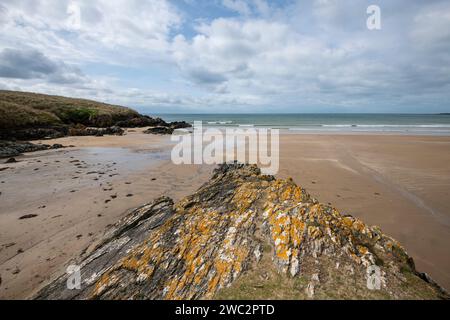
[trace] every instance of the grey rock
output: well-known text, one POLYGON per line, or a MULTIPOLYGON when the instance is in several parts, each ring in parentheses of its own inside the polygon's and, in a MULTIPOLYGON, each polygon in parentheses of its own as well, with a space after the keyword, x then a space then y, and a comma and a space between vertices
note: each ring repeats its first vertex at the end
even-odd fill
POLYGON ((173 133, 174 131, 174 129, 170 127, 166 127, 158 126, 160 127, 155 127, 147 129, 147 130, 143 132, 147 134, 164 135, 169 135, 173 133))
MULTIPOLYGON (((308 298, 335 297, 344 294, 344 298, 381 297, 366 287, 367 268, 376 260, 384 277, 382 297, 399 298, 420 298, 439 299, 449 299, 448 295, 426 276, 417 272, 411 258, 397 241, 384 234, 377 227, 369 227, 356 218, 341 215, 336 209, 318 202, 290 179, 283 180, 263 175, 256 166, 233 163, 221 165, 214 171, 212 179, 201 187, 198 191, 174 204, 172 200, 164 197, 129 212, 127 216, 109 229, 99 241, 87 248, 73 264, 81 266, 82 290, 67 290, 68 275, 63 274, 40 291, 34 299, 210 299, 228 290, 240 292, 236 296, 255 299, 263 297, 253 290, 248 293, 239 289, 243 283, 234 286, 237 279, 263 279, 273 286, 280 283, 280 277, 307 279, 307 283, 295 293, 297 299, 308 298), (398 269, 411 275, 406 283, 397 277, 398 269), (335 265, 348 266, 352 271, 351 275, 343 268, 335 265)), ((283 293, 291 297, 295 286, 277 287, 277 296, 283 293)), ((264 283, 259 280, 246 284, 252 288, 264 288, 264 283)))

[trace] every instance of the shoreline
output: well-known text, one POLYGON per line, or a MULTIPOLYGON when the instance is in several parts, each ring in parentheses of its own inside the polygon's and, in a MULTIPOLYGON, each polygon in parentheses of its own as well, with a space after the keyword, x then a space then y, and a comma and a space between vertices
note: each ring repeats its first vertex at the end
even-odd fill
POLYGON ((382 134, 407 135, 427 135, 446 136, 450 135, 450 118, 444 115, 434 114, 361 114, 363 113, 351 114, 344 113, 338 114, 297 114, 182 114, 178 115, 174 114, 161 114, 157 115, 168 121, 185 120, 192 124, 195 121, 202 121, 204 127, 208 127, 220 129, 233 128, 265 128, 280 129, 282 134, 295 134, 299 133, 314 134, 382 134))
MULTIPOLYGON (((163 195, 179 199, 193 192, 209 179, 214 166, 175 166, 164 155, 170 148, 169 136, 142 135, 141 129, 130 129, 124 137, 69 137, 42 142, 77 146, 73 148, 27 154, 17 158, 20 162, 13 165, 14 169, 0 172, 1 202, 7 204, 0 209, 0 275, 2 279, 0 298, 26 298, 57 274, 61 273, 68 262, 103 233, 107 225, 114 223, 128 211, 163 195), (113 154, 95 157, 85 149, 105 148, 113 154), (63 185, 46 193, 49 181, 59 181, 63 185), (113 170, 101 176, 88 174, 87 172, 113 170), (35 218, 19 220, 24 214, 39 214, 35 218), (72 178, 78 174, 84 182, 72 178), (159 155, 155 160, 148 154, 159 155), (79 168, 75 160, 81 161, 79 168), (147 163, 147 156, 153 160, 147 163), (59 180, 53 178, 59 174, 59 180)), ((401 243, 415 260, 419 271, 426 272, 443 287, 450 288, 450 259, 447 246, 450 240, 448 191, 450 187, 450 169, 447 164, 450 159, 450 136, 362 134, 350 135, 302 134, 280 134, 280 178, 291 177, 301 186, 324 203, 331 203, 343 213, 354 215, 370 225, 377 225, 401 243)))

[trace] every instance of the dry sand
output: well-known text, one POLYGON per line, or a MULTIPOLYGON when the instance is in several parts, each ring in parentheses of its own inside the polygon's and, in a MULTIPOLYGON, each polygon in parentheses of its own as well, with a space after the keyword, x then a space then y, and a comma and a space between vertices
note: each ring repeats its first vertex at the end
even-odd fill
MULTIPOLYGON (((97 237, 101 235, 108 225, 114 223, 130 209, 141 205, 161 195, 166 195, 178 199, 193 192, 210 178, 212 166, 175 166, 170 162, 169 153, 172 145, 167 137, 145 135, 139 130, 132 130, 124 137, 70 137, 47 142, 77 146, 72 148, 34 153, 16 158, 21 162, 1 166, 11 168, 0 172, 0 274, 2 280, 0 286, 0 298, 26 298, 55 276, 65 271, 66 265, 97 237), (34 218, 19 220, 23 215, 36 214, 34 218)), ((381 226, 384 231, 400 241, 414 258, 419 270, 427 272, 444 287, 450 288, 450 147, 450 137, 375 135, 322 135, 290 134, 281 136, 279 177, 291 177, 321 202, 330 203, 346 214, 351 214, 362 219, 367 223, 381 226)))

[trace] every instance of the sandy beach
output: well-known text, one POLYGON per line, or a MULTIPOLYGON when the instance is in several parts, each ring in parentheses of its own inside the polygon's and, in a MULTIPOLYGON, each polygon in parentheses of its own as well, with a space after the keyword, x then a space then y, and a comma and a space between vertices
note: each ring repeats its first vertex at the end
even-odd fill
MULTIPOLYGON (((0 164, 0 183, 0 298, 28 298, 51 279, 64 272, 68 263, 129 210, 163 195, 178 199, 191 193, 208 180, 213 166, 175 166, 170 160, 171 141, 169 136, 154 136, 143 134, 141 129, 132 129, 124 137, 69 137, 45 142, 76 146, 69 148, 31 153, 17 158, 18 164, 0 164)), ((365 135, 286 134, 281 136, 279 178, 291 177, 321 202, 330 203, 343 213, 355 216, 370 224, 379 226, 388 234, 400 241, 415 260, 418 270, 429 273, 442 287, 450 288, 450 253, 448 246, 450 239, 450 137, 427 136, 365 135)))
POLYGON ((310 193, 324 203, 330 203, 344 213, 360 218, 368 224, 381 226, 382 230, 400 242, 414 259, 418 270, 428 273, 445 288, 450 289, 450 250, 448 246, 450 239, 450 137, 424 136, 366 135, 295 135, 295 137, 283 136, 281 140, 280 177, 290 176, 310 193))
POLYGON ((170 137, 142 134, 140 129, 136 129, 121 137, 112 136, 98 137, 71 137, 43 142, 77 146, 74 148, 32 153, 17 158, 17 164, 0 165, 1 168, 9 167, 0 173, 0 274, 2 281, 0 288, 0 298, 26 298, 48 281, 65 270, 65 265, 98 237, 102 235, 107 226, 115 223, 130 209, 140 206, 162 195, 178 199, 194 191, 209 178, 212 167, 204 166, 195 166, 183 167, 173 165, 170 160, 170 137), (19 220, 23 215, 38 215, 34 218, 19 220))

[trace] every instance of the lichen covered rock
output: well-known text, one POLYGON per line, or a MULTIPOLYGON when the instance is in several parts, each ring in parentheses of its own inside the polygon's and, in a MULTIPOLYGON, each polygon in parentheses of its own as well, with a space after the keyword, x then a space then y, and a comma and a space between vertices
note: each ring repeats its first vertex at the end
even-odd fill
POLYGON ((106 233, 102 240, 82 254, 80 261, 82 283, 80 290, 68 290, 66 286, 67 276, 63 275, 41 291, 35 298, 42 299, 181 299, 240 298, 247 299, 286 298, 290 299, 325 298, 424 298, 428 299, 447 298, 447 294, 430 279, 416 271, 412 260, 398 242, 382 233, 379 228, 368 226, 358 219, 340 214, 335 208, 319 203, 291 180, 278 180, 271 176, 263 176, 255 165, 225 164, 215 170, 212 179, 195 193, 174 204, 169 198, 162 198, 133 211, 106 233), (377 278, 379 289, 367 285, 372 275, 370 270, 378 270, 377 278))

